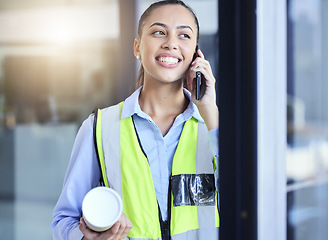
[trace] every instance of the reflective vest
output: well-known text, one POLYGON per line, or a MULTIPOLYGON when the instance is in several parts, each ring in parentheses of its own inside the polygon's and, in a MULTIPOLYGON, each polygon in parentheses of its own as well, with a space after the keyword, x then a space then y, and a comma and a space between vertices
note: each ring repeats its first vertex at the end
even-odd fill
MULTIPOLYGON (((94 129, 96 150, 99 159, 104 185, 112 188, 122 197, 123 205, 123 211, 132 223, 133 227, 128 235, 128 239, 161 239, 161 230, 159 218, 159 210, 152 178, 148 161, 140 146, 133 122, 132 117, 121 119, 121 113, 123 102, 114 106, 97 111, 94 129)), ((176 194, 172 193, 170 227, 171 240, 218 240, 219 217, 217 206, 217 195, 214 188, 214 203, 209 206, 198 192, 204 187, 200 183, 209 179, 208 176, 213 176, 213 157, 209 149, 206 125, 193 118, 186 121, 173 159, 171 185, 176 194)), ((200 193, 206 194, 206 190, 200 193)), ((214 187, 214 178, 212 184, 214 187)))

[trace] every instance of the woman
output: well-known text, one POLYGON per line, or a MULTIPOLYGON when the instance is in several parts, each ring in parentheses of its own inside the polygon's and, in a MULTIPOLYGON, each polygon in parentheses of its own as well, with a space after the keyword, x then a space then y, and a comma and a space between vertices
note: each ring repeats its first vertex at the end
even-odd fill
MULTIPOLYGON (((81 204, 86 193, 97 185, 101 176, 93 143, 93 126, 94 116, 92 115, 82 124, 76 139, 61 195, 54 211, 54 220, 52 226, 55 239, 217 239, 218 217, 215 192, 213 188, 213 159, 217 159, 218 109, 216 105, 215 80, 210 65, 200 50, 196 51, 199 57, 193 59, 199 36, 198 20, 192 10, 181 1, 161 1, 153 4, 144 12, 139 21, 138 36, 134 43, 134 55, 142 63, 138 79, 140 87, 128 98, 118 106, 120 136, 117 142, 113 136, 109 136, 109 145, 118 143, 119 160, 106 158, 107 154, 117 150, 117 146, 108 151, 104 146, 104 154, 109 185, 121 194, 123 201, 123 213, 117 223, 110 229, 102 233, 94 232, 87 227, 81 215, 81 204), (203 76, 202 90, 203 94, 199 101, 195 99, 195 71, 201 72, 203 76), (118 169, 112 168, 113 163, 120 165, 118 169), (184 85, 189 89, 191 94, 182 86, 184 85), (208 156, 209 144, 211 148, 208 156)), ((104 109, 102 115, 113 116, 112 110, 104 109)))

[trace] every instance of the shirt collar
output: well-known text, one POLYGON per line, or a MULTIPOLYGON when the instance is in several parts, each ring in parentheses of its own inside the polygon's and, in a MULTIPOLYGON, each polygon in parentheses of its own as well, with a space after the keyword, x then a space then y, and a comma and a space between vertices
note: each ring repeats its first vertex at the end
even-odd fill
MULTIPOLYGON (((125 118, 130 117, 135 114, 143 118, 151 120, 149 116, 141 110, 138 99, 141 91, 142 87, 140 87, 124 101, 122 111, 121 119, 125 118)), ((184 88, 183 90, 186 97, 190 100, 189 104, 186 109, 182 114, 185 120, 189 120, 192 117, 196 118, 199 122, 204 122, 196 106, 191 100, 191 94, 188 90, 184 88)))

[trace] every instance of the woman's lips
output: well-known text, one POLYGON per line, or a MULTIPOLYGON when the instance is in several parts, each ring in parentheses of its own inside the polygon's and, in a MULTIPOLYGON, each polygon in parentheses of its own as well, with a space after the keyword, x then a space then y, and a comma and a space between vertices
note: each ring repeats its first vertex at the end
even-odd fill
POLYGON ((163 54, 157 57, 156 58, 156 62, 157 60, 158 64, 164 67, 172 68, 178 66, 181 61, 181 59, 175 56, 173 56, 169 54, 163 54))

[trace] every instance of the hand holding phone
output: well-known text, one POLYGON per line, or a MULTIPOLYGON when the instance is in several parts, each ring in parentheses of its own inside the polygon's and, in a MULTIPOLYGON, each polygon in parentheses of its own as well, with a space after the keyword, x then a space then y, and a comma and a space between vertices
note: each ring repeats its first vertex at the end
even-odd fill
MULTIPOLYGON (((200 87, 201 83, 202 75, 200 71, 197 71, 196 74, 196 100, 199 100, 200 98, 200 87)), ((199 58, 198 51, 198 46, 197 44, 196 48, 193 58, 193 62, 198 56, 199 58)))
POLYGON ((188 82, 186 82, 188 87, 193 93, 193 100, 206 124, 208 130, 214 129, 218 128, 219 124, 218 119, 219 119, 218 108, 216 102, 216 90, 215 83, 216 81, 211 69, 210 63, 205 57, 202 51, 196 47, 193 57, 193 60, 191 64, 191 70, 186 73, 188 73, 186 77, 188 82))

